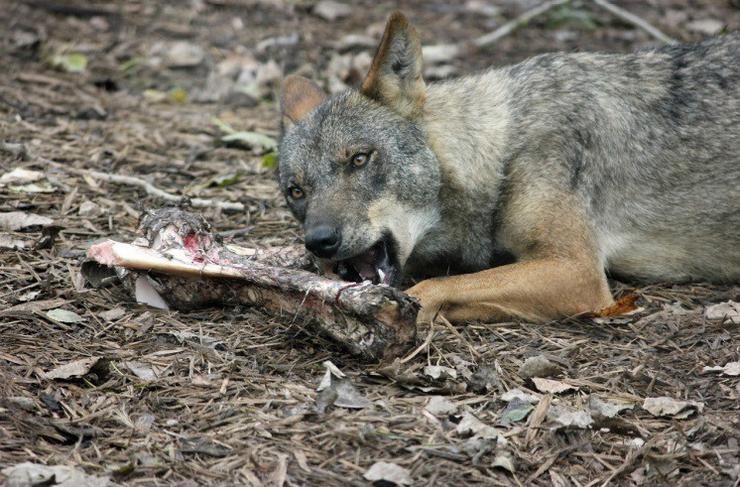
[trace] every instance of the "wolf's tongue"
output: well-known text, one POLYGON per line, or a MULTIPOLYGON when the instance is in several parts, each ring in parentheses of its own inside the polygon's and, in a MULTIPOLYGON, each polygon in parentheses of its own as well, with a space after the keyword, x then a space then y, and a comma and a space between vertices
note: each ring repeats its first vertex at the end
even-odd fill
POLYGON ((376 269, 376 265, 379 255, 379 249, 375 248, 372 248, 365 253, 349 261, 363 280, 375 281, 378 276, 376 269))

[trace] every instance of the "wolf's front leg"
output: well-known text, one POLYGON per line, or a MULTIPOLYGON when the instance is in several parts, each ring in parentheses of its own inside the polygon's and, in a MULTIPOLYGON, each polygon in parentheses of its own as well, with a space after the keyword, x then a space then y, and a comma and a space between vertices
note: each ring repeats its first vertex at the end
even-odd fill
POLYGON ((422 308, 417 321, 428 323, 439 312, 452 321, 478 320, 497 321, 516 319, 538 322, 575 315, 586 312, 599 310, 613 304, 604 272, 593 263, 561 258, 551 258, 526 261, 490 269, 476 273, 424 280, 406 291, 421 301, 422 308))

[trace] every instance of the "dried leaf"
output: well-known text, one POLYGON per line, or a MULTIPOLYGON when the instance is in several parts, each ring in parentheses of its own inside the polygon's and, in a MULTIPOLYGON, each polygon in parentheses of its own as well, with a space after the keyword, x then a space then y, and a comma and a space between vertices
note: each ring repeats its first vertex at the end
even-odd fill
POLYGON ((509 452, 503 451, 498 453, 497 453, 495 457, 491 466, 495 468, 501 468, 511 473, 515 473, 515 469, 512 456, 509 452))
POLYGON ((588 428, 593 424, 593 420, 589 412, 578 409, 574 409, 564 406, 551 406, 547 415, 548 420, 553 421, 552 429, 569 428, 576 428, 583 429, 588 428))
POLYGON ((353 12, 349 5, 332 0, 321 0, 313 7, 313 14, 325 20, 332 22, 340 18, 348 16, 353 12))
POLYGON ((90 372, 98 363, 102 358, 98 356, 95 356, 70 362, 55 368, 52 370, 43 374, 43 378, 48 379, 65 379, 82 377, 90 372))
POLYGON ((114 321, 120 318, 125 315, 125 311, 122 307, 117 307, 110 310, 99 313, 99 317, 106 321, 114 321))
POLYGON ((518 373, 520 377, 527 379, 535 377, 549 377, 557 375, 561 371, 560 367, 552 362, 546 357, 541 354, 539 355, 527 358, 519 369, 518 373))
POLYGON ((470 412, 465 412, 461 420, 456 427, 456 431, 458 435, 465 437, 471 436, 492 439, 499 439, 499 432, 493 427, 486 424, 481 421, 470 412))
POLYGON ((446 398, 442 396, 432 396, 429 401, 425 407, 425 410, 432 414, 436 416, 443 416, 453 414, 457 411, 458 407, 452 402, 446 398))
POLYGON ((731 300, 726 302, 713 305, 707 307, 704 314, 705 318, 712 320, 722 319, 723 320, 728 320, 735 324, 740 324, 740 304, 731 300))
POLYGON ((668 397, 650 397, 645 399, 642 408, 654 416, 659 417, 672 416, 678 419, 684 419, 696 412, 702 412, 704 404, 700 402, 692 401, 684 401, 675 399, 668 397))
POLYGON ((639 310, 638 306, 636 304, 639 297, 637 294, 631 293, 633 294, 628 294, 622 297, 612 305, 602 309, 594 314, 598 317, 607 317, 631 314, 639 310))
POLYGON ((67 466, 48 466, 26 462, 5 468, 0 472, 6 477, 6 485, 9 487, 27 487, 45 485, 53 485, 59 487, 104 487, 110 485, 110 480, 106 477, 99 477, 88 475, 81 471, 73 467, 67 466))
POLYGON ((394 463, 384 462, 376 462, 364 473, 363 477, 370 482, 388 482, 396 485, 403 486, 412 485, 413 481, 408 470, 394 463))
POLYGON ((15 185, 8 186, 8 189, 13 192, 20 193, 52 193, 56 191, 54 187, 50 182, 46 181, 41 182, 33 183, 15 186, 15 185))
POLYGON ((535 386, 539 392, 556 394, 572 390, 576 390, 579 389, 575 386, 571 385, 558 381, 548 379, 540 378, 531 378, 535 386))
POLYGON ((509 402, 517 399, 523 402, 534 404, 540 401, 540 397, 539 395, 527 393, 517 388, 510 390, 503 394, 499 398, 505 402, 509 402))
POLYGON ((23 212, 17 211, 19 212, 12 212, 0 213, 0 230, 11 231, 30 231, 39 228, 49 226, 54 224, 54 221, 50 218, 30 213, 23 212))
POLYGON ((435 380, 457 379, 457 371, 451 367, 441 366, 425 366, 423 370, 425 375, 435 380))
POLYGON ((55 308, 46 312, 46 316, 53 321, 70 324, 78 323, 84 321, 84 318, 77 314, 77 313, 59 308, 55 308))
POLYGON ((221 141, 228 144, 242 145, 251 148, 264 152, 274 151, 277 147, 277 141, 271 137, 256 132, 248 131, 237 131, 221 137, 221 141))
POLYGON ((136 361, 127 361, 122 364, 127 368, 136 376, 140 379, 145 382, 151 382, 157 380, 159 377, 159 373, 150 365, 142 362, 136 361))
POLYGON ((621 411, 634 409, 634 405, 629 403, 608 402, 601 399, 597 396, 591 396, 589 399, 589 409, 594 415, 607 418, 613 418, 618 415, 621 411))
POLYGON ((43 179, 44 175, 42 172, 38 171, 29 170, 21 168, 16 168, 4 174, 0 178, 0 185, 13 184, 25 184, 34 182, 43 179))
POLYGON ((724 366, 705 366, 702 371, 705 372, 720 372, 726 375, 731 376, 736 376, 740 375, 740 360, 735 362, 729 362, 724 366))
POLYGON ((317 389, 320 393, 316 399, 316 408, 319 413, 325 412, 326 408, 332 404, 336 406, 351 409, 362 409, 371 406, 372 402, 367 399, 359 393, 343 372, 339 369, 330 361, 325 361, 323 364, 326 369, 325 373, 317 389))
POLYGON ((138 276, 135 282, 135 298, 138 303, 146 304, 155 308, 165 310, 169 310, 169 306, 148 280, 147 276, 138 276))

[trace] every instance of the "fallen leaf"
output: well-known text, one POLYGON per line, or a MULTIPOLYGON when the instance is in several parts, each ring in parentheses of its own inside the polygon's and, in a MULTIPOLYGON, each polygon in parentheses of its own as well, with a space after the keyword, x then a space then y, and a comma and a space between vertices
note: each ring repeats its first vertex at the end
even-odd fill
POLYGON ((494 366, 486 365, 482 365, 473 375, 469 382, 470 389, 478 393, 484 393, 496 389, 501 389, 501 382, 498 372, 494 366))
POLYGON ((54 187, 50 182, 46 181, 41 181, 41 182, 25 184, 23 185, 14 185, 8 186, 8 189, 13 192, 20 193, 52 193, 56 191, 54 187))
POLYGON ((48 379, 65 379, 82 377, 90 372, 98 363, 102 358, 98 356, 73 361, 55 368, 50 371, 43 374, 43 378, 48 379))
POLYGON ((388 482, 396 485, 403 486, 412 485, 413 481, 408 470, 394 463, 384 462, 375 462, 363 475, 363 477, 370 482, 388 482))
POLYGON ((540 396, 533 394, 527 393, 517 388, 510 390, 503 394, 499 398, 505 402, 509 402, 517 399, 521 401, 533 404, 539 402, 540 396))
POLYGON ((552 362, 542 354, 527 358, 519 369, 518 373, 520 377, 527 379, 535 377, 550 377, 556 375, 561 371, 560 367, 552 362))
POLYGON ((21 250, 32 246, 32 242, 27 241, 14 238, 12 236, 5 234, 0 234, 0 249, 9 250, 21 250))
POLYGON ((198 66, 204 61, 206 53, 204 49, 200 46, 191 42, 185 41, 173 41, 169 42, 159 42, 154 44, 149 51, 149 63, 154 66, 161 65, 170 68, 188 68, 198 66))
POLYGON ((509 402, 504 410, 501 414, 499 420, 504 424, 508 424, 524 420, 535 407, 530 403, 516 398, 509 402))
POLYGON ((31 231, 43 227, 49 226, 54 224, 54 221, 50 218, 43 216, 19 211, 17 212, 12 212, 0 213, 0 230, 11 231, 31 231))
POLYGON ((106 321, 112 322, 120 318, 125 314, 125 310, 121 307, 117 307, 110 310, 99 313, 99 317, 106 321))
POLYGON ((442 396, 432 396, 425 407, 425 410, 432 414, 436 416, 443 416, 453 414, 457 411, 458 407, 452 402, 446 398, 442 396))
POLYGON ((551 406, 548 411, 547 417, 553 424, 551 429, 556 430, 562 428, 577 428, 582 429, 589 428, 593 423, 593 419, 588 411, 578 409, 574 409, 564 406, 551 406))
POLYGON ((697 32, 709 36, 714 36, 720 33, 725 26, 725 23, 716 19, 697 19, 686 24, 686 28, 690 31, 697 32))
POLYGON ((159 377, 159 371, 155 370, 153 366, 139 361, 127 361, 122 364, 131 371, 134 375, 140 379, 145 382, 151 382, 157 380, 159 377))
POLYGON ((316 410, 320 413, 324 413, 327 407, 331 405, 351 409, 362 409, 371 406, 372 402, 359 393, 351 382, 341 370, 336 367, 331 361, 325 361, 323 364, 326 369, 325 373, 317 389, 320 393, 316 399, 316 410))
POLYGON ((515 468, 513 462, 513 458, 509 452, 504 451, 496 454, 491 466, 494 468, 501 468, 511 473, 515 473, 515 468))
POLYGON ((441 366, 425 366, 423 370, 424 374, 432 379, 436 380, 457 379, 457 371, 451 367, 441 366))
POLYGON ((38 171, 29 170, 21 168, 16 168, 11 171, 4 174, 0 177, 0 185, 13 184, 25 184, 34 182, 43 179, 44 175, 42 172, 38 171))
POLYGON ((9 487, 27 487, 45 485, 53 485, 59 487, 104 487, 110 485, 110 480, 106 477, 98 477, 86 474, 80 470, 69 466, 48 466, 29 462, 25 462, 10 467, 4 468, 1 472, 6 477, 6 485, 9 487))
POLYGON ((704 404, 700 402, 692 401, 684 401, 675 399, 668 397, 650 397, 645 399, 642 408, 654 416, 659 417, 673 416, 679 419, 684 419, 696 412, 702 412, 704 404))
POLYGON ((332 22, 340 18, 349 16, 352 12, 351 6, 332 0, 320 0, 313 8, 313 14, 325 20, 332 22))
POLYGON ((53 56, 50 61, 53 66, 61 69, 67 72, 78 73, 85 71, 88 63, 88 59, 84 54, 78 53, 69 53, 67 54, 57 54, 53 56))
POLYGON ((147 276, 138 276, 135 282, 135 297, 137 302, 139 303, 148 305, 158 309, 169 310, 169 306, 148 280, 147 276))
POLYGON ((706 366, 703 368, 703 372, 720 372, 726 375, 731 376, 736 376, 740 375, 740 360, 735 362, 729 362, 724 366, 712 366, 714 367, 706 366))
POLYGON ((613 418, 618 415, 621 411, 634 409, 634 405, 629 403, 617 402, 608 402, 603 400, 597 396, 592 395, 589 399, 589 409, 594 415, 607 418, 613 418))
POLYGON ((102 211, 99 205, 89 200, 86 200, 81 203, 78 210, 78 215, 82 217, 92 217, 100 215, 102 211))
POLYGON ((638 306, 636 304, 639 297, 637 294, 631 293, 633 294, 628 294, 622 297, 612 305, 602 309, 595 313, 595 316, 603 318, 607 317, 631 314, 639 310, 638 306))
POLYGON ((264 152, 274 151, 277 147, 277 141, 271 137, 256 132, 248 131, 237 131, 221 137, 221 141, 230 145, 241 145, 264 152))
POLYGON ((578 388, 574 386, 558 381, 548 379, 540 378, 531 378, 535 386, 539 392, 556 394, 572 390, 577 390, 578 388))
POLYGON ((705 318, 712 320, 728 320, 735 324, 740 324, 740 303, 731 300, 726 302, 713 305, 707 307, 704 314, 705 318))
POLYGON ((471 413, 469 412, 465 412, 462 417, 456 428, 456 433, 461 436, 466 437, 470 437, 470 436, 490 439, 499 438, 499 432, 495 428, 484 423, 471 413))
POLYGON ((78 323, 84 321, 84 318, 77 314, 77 313, 59 308, 55 308, 46 312, 46 316, 53 321, 70 324, 78 323))

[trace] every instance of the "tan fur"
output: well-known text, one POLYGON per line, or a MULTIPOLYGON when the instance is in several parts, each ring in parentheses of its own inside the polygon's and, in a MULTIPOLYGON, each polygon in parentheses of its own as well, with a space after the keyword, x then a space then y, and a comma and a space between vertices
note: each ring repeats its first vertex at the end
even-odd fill
POLYGON ((520 262, 474 273, 423 281, 406 291, 422 302, 419 321, 430 321, 440 310, 449 320, 502 320, 516 318, 537 322, 599 310, 614 303, 595 249, 592 233, 576 206, 568 203, 569 196, 549 194, 547 199, 538 194, 518 193, 514 196, 507 207, 503 227, 504 238, 520 251, 520 262))
POLYGON ((301 76, 295 75, 289 75, 284 80, 282 86, 281 100, 282 122, 284 128, 290 125, 297 123, 304 118, 314 109, 322 103, 326 97, 325 93, 312 81, 301 76))

